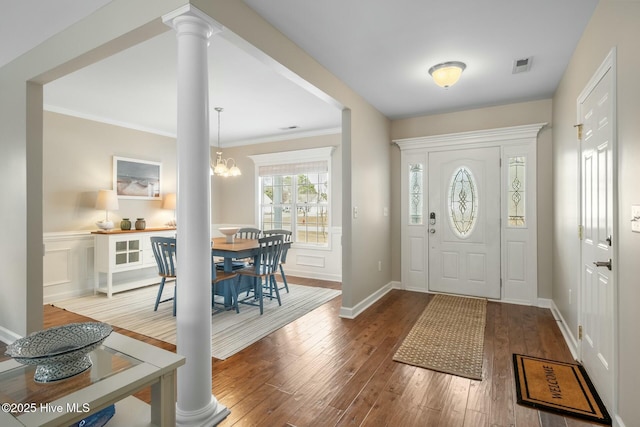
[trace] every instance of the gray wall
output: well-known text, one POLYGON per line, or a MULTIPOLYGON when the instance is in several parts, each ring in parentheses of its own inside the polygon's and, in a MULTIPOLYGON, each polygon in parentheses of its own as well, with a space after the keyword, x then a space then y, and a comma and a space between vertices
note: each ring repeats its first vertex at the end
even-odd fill
POLYGON ((573 299, 569 300, 569 290, 579 288, 579 263, 580 245, 577 234, 579 208, 576 190, 578 183, 578 146, 574 126, 577 115, 577 97, 613 47, 617 47, 617 131, 618 153, 618 205, 619 219, 618 241, 617 302, 619 385, 617 392, 619 399, 618 413, 627 426, 640 425, 639 389, 640 371, 637 366, 637 357, 640 352, 640 335, 637 330, 640 319, 638 304, 640 300, 640 264, 637 259, 640 252, 640 234, 630 232, 631 204, 640 204, 640 187, 638 183, 638 166, 640 162, 640 104, 638 100, 640 93, 640 56, 638 47, 640 38, 640 3, 631 1, 601 0, 578 46, 553 99, 554 216, 553 253, 553 298, 572 332, 577 337, 577 292, 573 292, 573 299))

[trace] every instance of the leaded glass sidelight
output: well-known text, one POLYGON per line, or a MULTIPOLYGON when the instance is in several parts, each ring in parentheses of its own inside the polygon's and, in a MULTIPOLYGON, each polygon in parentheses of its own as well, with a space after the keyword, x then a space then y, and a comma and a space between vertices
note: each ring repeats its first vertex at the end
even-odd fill
POLYGON ((511 227, 524 227, 526 224, 525 209, 525 178, 526 158, 523 156, 509 157, 508 182, 508 225, 511 227))
POLYGON ((409 223, 413 225, 418 225, 423 224, 423 199, 424 201, 423 176, 424 166, 419 163, 409 165, 409 216, 410 214, 409 223))
POLYGON ((474 178, 470 170, 463 165, 453 172, 448 197, 449 215, 453 231, 458 237, 463 238, 468 237, 473 230, 477 219, 478 207, 478 201, 477 186, 474 178))

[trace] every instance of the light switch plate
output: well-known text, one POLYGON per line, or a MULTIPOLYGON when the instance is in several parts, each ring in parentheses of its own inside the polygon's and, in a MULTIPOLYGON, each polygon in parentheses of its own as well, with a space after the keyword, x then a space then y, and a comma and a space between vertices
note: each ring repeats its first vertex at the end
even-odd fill
POLYGON ((632 205, 631 220, 631 228, 632 232, 636 232, 640 233, 640 205, 632 205))

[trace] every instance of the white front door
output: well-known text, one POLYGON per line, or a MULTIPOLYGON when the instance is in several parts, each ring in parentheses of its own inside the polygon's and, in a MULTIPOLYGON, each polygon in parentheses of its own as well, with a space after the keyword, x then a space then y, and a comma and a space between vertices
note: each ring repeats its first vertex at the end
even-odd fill
POLYGON ((581 293, 580 316, 582 328, 581 359, 600 396, 608 408, 612 408, 614 383, 614 277, 611 264, 614 257, 612 245, 615 241, 613 203, 613 130, 615 123, 613 119, 612 70, 608 68, 595 86, 586 90, 586 95, 579 100, 579 109, 582 126, 581 157, 581 185, 583 238, 581 242, 581 293))
POLYGON ((433 291, 500 299, 500 195, 501 191, 500 178, 500 147, 483 148, 429 153, 428 166, 429 181, 428 222, 429 266, 429 290, 433 291))

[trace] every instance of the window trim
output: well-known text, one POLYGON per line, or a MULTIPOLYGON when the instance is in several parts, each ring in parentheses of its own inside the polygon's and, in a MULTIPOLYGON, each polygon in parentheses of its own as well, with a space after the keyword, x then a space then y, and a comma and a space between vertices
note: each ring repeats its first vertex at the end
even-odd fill
POLYGON ((336 147, 334 146, 328 146, 317 148, 252 155, 248 156, 254 163, 254 211, 255 223, 260 226, 260 204, 259 200, 260 182, 259 167, 266 166, 319 161, 327 161, 327 171, 329 179, 327 189, 329 196, 328 205, 329 213, 329 220, 327 225, 328 233, 326 246, 320 246, 311 244, 299 243, 295 243, 291 246, 314 250, 332 250, 332 222, 333 216, 331 213, 333 202, 332 183, 333 179, 332 174, 332 155, 336 147))

